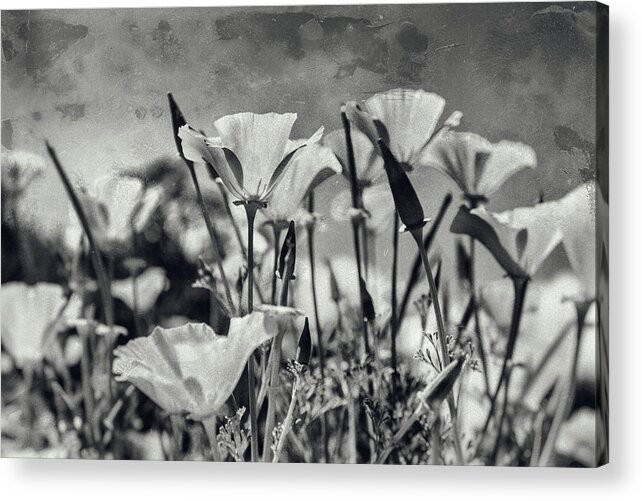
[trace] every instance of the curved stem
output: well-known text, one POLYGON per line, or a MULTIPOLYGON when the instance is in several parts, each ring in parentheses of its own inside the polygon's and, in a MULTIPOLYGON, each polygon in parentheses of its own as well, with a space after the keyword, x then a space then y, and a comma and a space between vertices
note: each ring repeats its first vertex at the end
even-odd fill
MULTIPOLYGON (((438 330, 439 343, 441 354, 441 365, 442 371, 450 362, 448 350, 446 332, 440 305, 438 291, 428 258, 426 250, 423 244, 423 232, 421 228, 410 231, 418 247, 421 257, 430 292, 438 330)), ((453 442, 458 463, 464 465, 464 460, 458 430, 457 416, 454 398, 454 390, 449 393, 447 398, 448 402, 451 420, 451 428, 453 436, 453 442)))
MULTIPOLYGON (((494 415, 494 411, 498 396, 507 374, 508 366, 512 359, 514 348, 517 340, 529 278, 525 276, 512 277, 514 289, 514 299, 510 330, 509 331, 506 353, 504 359, 497 386, 492 396, 490 408, 484 425, 481 431, 479 446, 483 443, 484 436, 494 415)), ((501 427, 499 433, 501 436, 501 427)))
POLYGON ((89 253, 94 267, 103 305, 106 324, 113 330, 114 321, 113 304, 108 277, 96 242, 94 234, 82 205, 68 177, 53 148, 47 143, 47 150, 62 181, 68 196, 73 206, 89 243, 89 253))
POLYGON ((222 261, 222 251, 218 236, 209 216, 202 193, 200 189, 200 185, 196 173, 195 168, 192 162, 186 161, 192 180, 197 195, 197 199, 201 210, 212 245, 214 256, 220 276, 224 286, 226 298, 230 307, 234 304, 232 298, 230 286, 225 273, 222 261))
MULTIPOLYGON (((363 274, 360 231, 360 218, 352 218, 352 229, 355 255, 359 284, 360 314, 361 319, 362 331, 366 356, 370 356, 370 350, 367 325, 363 309, 365 299, 363 289, 360 285, 363 279, 363 274)), ((350 124, 346 114, 342 112, 341 115, 343 127, 344 128, 351 188, 352 205, 354 209, 361 209, 361 196, 359 187, 359 183, 356 172, 356 167, 353 147, 350 129, 350 124)))
MULTIPOLYGON (((319 314, 316 281, 316 265, 314 239, 315 224, 313 220, 307 227, 308 245, 309 261, 311 277, 311 289, 313 302, 314 316, 317 335, 317 345, 318 349, 320 377, 322 382, 325 381, 325 351, 323 343, 321 326, 319 314)), ((320 417, 321 434, 323 457, 324 462, 328 462, 329 453, 328 448, 327 425, 326 413, 323 413, 320 417)), ((314 212, 314 193, 312 190, 308 197, 308 210, 312 215, 314 212)))
MULTIPOLYGON (((413 264, 411 270, 398 312, 398 324, 401 325, 408 307, 411 295, 420 277, 422 261, 419 250, 413 264)), ((436 233, 439 228, 448 208, 452 201, 452 195, 448 194, 444 198, 437 215, 434 219, 428 232, 423 242, 423 247, 427 253, 436 237, 436 233)))
POLYGON ((475 260, 475 239, 470 236, 469 241, 470 277, 469 275, 471 292, 473 299, 473 311, 475 335, 477 342, 480 357, 484 374, 485 390, 486 395, 490 395, 490 386, 488 370, 488 364, 486 352, 481 333, 476 285, 475 260))
POLYGON ((391 320, 390 324, 391 338, 391 363, 393 371, 393 401, 395 400, 398 387, 399 377, 397 363, 397 345, 396 340, 398 327, 397 308, 397 285, 398 263, 399 239, 399 218, 395 210, 394 214, 393 235, 392 278, 391 276, 391 320))
MULTIPOLYGON (((270 457, 270 449, 273 430, 276 419, 276 405, 277 391, 279 380, 279 372, 281 364, 282 352, 282 343, 284 335, 284 331, 280 331, 273 340, 270 355, 268 362, 268 405, 264 437, 263 450, 263 454, 262 458, 263 462, 268 462, 270 457)), ((279 303, 280 306, 287 306, 289 283, 291 275, 286 272, 282 278, 282 285, 279 303)))
POLYGON ((299 384, 299 377, 295 375, 295 379, 293 385, 290 402, 286 416, 282 426, 282 430, 277 444, 272 462, 278 463, 288 435, 292 427, 294 416, 294 410, 296 406, 296 401, 299 384))

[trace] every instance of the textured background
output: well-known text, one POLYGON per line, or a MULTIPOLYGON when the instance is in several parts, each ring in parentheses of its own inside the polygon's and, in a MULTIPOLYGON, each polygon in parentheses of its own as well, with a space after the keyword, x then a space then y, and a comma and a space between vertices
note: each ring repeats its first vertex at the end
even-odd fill
MULTIPOLYGON (((490 208, 501 209, 534 203, 542 192, 545 199, 557 198, 593 174, 575 148, 594 144, 594 12, 592 3, 565 3, 563 8, 542 4, 481 4, 392 6, 380 5, 309 7, 3 11, 2 20, 2 145, 44 153, 44 140, 49 139, 79 183, 91 184, 92 176, 109 170, 145 163, 158 156, 174 154, 165 94, 172 90, 190 122, 211 131, 211 122, 222 115, 242 111, 299 113, 293 135, 302 137, 324 124, 328 131, 339 127, 338 109, 342 101, 368 98, 371 93, 402 86, 433 90, 448 99, 446 113, 459 108, 465 115, 463 127, 495 140, 510 139, 531 143, 538 155, 539 169, 517 175, 506 184, 490 208), (559 126, 570 127, 574 133, 555 138, 554 129, 559 126)), ((65 221, 67 201, 53 171, 35 185, 25 206, 39 223, 49 226, 65 221)), ((454 187, 433 173, 419 173, 414 177, 429 215, 437 207, 444 193, 454 187)), ((323 187, 319 204, 322 208, 345 181, 337 179, 323 187)), ((336 239, 327 239, 327 249, 336 249, 336 239)), ((331 230, 344 233, 349 243, 347 227, 331 230)))

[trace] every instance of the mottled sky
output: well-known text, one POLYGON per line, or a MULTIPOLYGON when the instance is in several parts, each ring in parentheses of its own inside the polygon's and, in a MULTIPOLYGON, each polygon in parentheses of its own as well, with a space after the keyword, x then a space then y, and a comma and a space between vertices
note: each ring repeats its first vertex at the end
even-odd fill
MULTIPOLYGON (((8 148, 25 149, 44 154, 44 139, 51 141, 78 182, 89 184, 98 173, 143 164, 159 156, 175 154, 166 105, 166 93, 171 90, 191 123, 211 131, 211 123, 221 115, 243 111, 299 113, 293 135, 303 137, 325 124, 327 131, 340 127, 338 109, 342 101, 368 98, 369 94, 397 87, 422 88, 445 96, 448 112, 457 109, 464 113, 463 129, 474 131, 492 140, 511 139, 532 144, 538 155, 539 169, 514 176, 503 188, 491 208, 500 209, 533 204, 542 193, 545 199, 557 198, 593 174, 582 155, 574 154, 580 144, 594 144, 595 94, 595 19, 593 3, 577 3, 314 6, 288 7, 10 11, 2 12, 2 145, 8 148)), ((67 216, 66 199, 52 171, 34 187, 28 206, 40 220, 51 223, 67 216)), ((435 174, 423 172, 413 176, 429 215, 453 186, 435 174)), ((323 187, 319 195, 322 208, 345 182, 336 178, 323 187)), ((336 229, 348 239, 348 230, 336 229)))

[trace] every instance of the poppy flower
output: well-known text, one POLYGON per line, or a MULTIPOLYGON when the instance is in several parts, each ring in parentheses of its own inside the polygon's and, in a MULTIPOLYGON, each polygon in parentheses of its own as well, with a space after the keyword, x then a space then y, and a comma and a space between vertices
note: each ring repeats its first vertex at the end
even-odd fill
MULTIPOLYGON (((375 145, 365 134, 358 129, 352 129, 351 136, 353 145, 355 165, 358 183, 362 187, 368 186, 384 174, 383 161, 375 145)), ((348 169, 348 163, 344 129, 339 129, 331 132, 325 135, 324 140, 325 145, 330 148, 341 164, 343 174, 349 181, 350 177, 348 169)))
MULTIPOLYGON (((318 144, 312 144, 296 152, 290 161, 289 165, 280 182, 269 197, 267 205, 263 212, 268 220, 276 222, 286 222, 293 219, 302 201, 314 188, 333 175, 341 172, 341 165, 330 149, 318 144)), ((296 149, 300 144, 304 144, 305 140, 289 141, 288 149, 296 149)))
MULTIPOLYGON (((439 95, 422 90, 400 89, 393 89, 373 96, 364 101, 363 106, 353 102, 346 105, 348 116, 352 123, 369 137, 370 141, 376 145, 379 139, 383 140, 397 160, 408 171, 423 165, 424 152, 436 131, 445 106, 445 100, 439 95)), ((456 111, 443 125, 447 128, 458 124, 461 113, 456 111)))
POLYGON ((565 215, 558 201, 538 204, 532 207, 522 207, 500 213, 489 212, 483 205, 470 211, 462 206, 452 222, 451 229, 453 233, 471 235, 485 245, 497 261, 510 276, 532 276, 562 239, 561 224, 565 215))
POLYGON ((205 162, 214 168, 226 187, 238 200, 265 203, 281 181, 296 151, 305 146, 318 142, 323 132, 323 127, 305 142, 294 142, 289 139, 291 129, 298 115, 294 113, 280 114, 276 113, 258 114, 246 112, 222 117, 214 123, 218 136, 214 137, 207 137, 188 125, 180 126, 178 134, 182 142, 183 152, 186 158, 194 162, 205 162))
POLYGON ((448 131, 444 131, 438 135, 426 150, 421 163, 434 168, 453 180, 464 194, 473 197, 481 197, 485 199, 500 188, 505 181, 519 171, 528 168, 535 168, 537 163, 535 152, 531 147, 521 143, 504 140, 494 144, 475 133, 448 131))
MULTIPOLYGON (((142 231, 160 203, 162 198, 162 189, 158 187, 147 191, 140 179, 112 174, 108 174, 97 179, 91 192, 79 191, 78 195, 88 219, 93 229, 98 246, 103 250, 111 250, 129 245, 133 231, 142 231)), ((83 230, 75 213, 70 208, 70 222, 65 237, 69 247, 75 250, 83 234, 83 230)))
POLYGON ((69 320, 76 318, 80 315, 81 305, 78 297, 72 296, 63 314, 63 308, 67 302, 63 288, 59 285, 50 283, 41 283, 31 286, 21 282, 10 282, 3 285, 0 292, 2 304, 2 345, 13 357, 18 367, 24 367, 42 361, 45 355, 47 342, 56 327, 55 322, 69 320))
POLYGON ((579 299, 588 300, 594 300, 596 293, 595 273, 596 253, 595 245, 587 244, 587 235, 592 235, 596 230, 596 194, 595 183, 592 181, 579 186, 560 199, 558 203, 559 211, 562 215, 560 219, 560 227, 563 245, 573 271, 582 286, 579 299))
MULTIPOLYGON (((392 224, 395 211, 393 200, 390 189, 387 184, 380 183, 375 185, 364 188, 362 194, 362 201, 365 212, 364 217, 366 227, 368 231, 374 234, 379 234, 392 224)), ((355 210, 352 206, 352 202, 350 190, 344 190, 334 197, 330 204, 330 213, 335 220, 342 222, 349 221, 353 215, 356 215, 355 210)))
POLYGON ((121 299, 132 310, 136 309, 137 313, 146 313, 153 307, 160 294, 167 289, 168 281, 165 270, 160 267, 152 267, 147 269, 137 276, 135 280, 137 296, 134 301, 133 279, 129 278, 121 280, 116 280, 112 282, 112 296, 121 299))
POLYGON ((201 323, 191 323, 178 327, 166 329, 157 326, 149 336, 132 340, 114 350, 113 370, 117 381, 127 381, 132 383, 168 413, 187 413, 189 418, 201 421, 223 412, 225 403, 235 388, 249 358, 256 348, 276 335, 280 326, 277 316, 257 311, 242 318, 231 318, 227 337, 218 335, 208 325, 201 323))

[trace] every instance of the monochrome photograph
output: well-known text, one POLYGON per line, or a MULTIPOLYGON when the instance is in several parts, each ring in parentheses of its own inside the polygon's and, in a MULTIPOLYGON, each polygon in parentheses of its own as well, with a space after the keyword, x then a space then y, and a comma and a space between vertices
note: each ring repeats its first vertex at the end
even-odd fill
POLYGON ((598 2, 466 3, 2 10, 2 117, 1 458, 592 468, 609 463, 609 9, 598 2))

